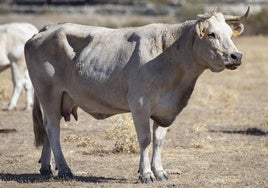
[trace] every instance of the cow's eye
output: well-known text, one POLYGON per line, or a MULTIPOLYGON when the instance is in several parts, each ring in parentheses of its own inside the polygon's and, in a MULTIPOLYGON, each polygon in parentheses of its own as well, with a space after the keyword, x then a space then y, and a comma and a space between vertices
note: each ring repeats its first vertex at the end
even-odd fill
POLYGON ((216 37, 215 33, 211 32, 212 33, 208 33, 208 37, 213 39, 217 38, 216 37))

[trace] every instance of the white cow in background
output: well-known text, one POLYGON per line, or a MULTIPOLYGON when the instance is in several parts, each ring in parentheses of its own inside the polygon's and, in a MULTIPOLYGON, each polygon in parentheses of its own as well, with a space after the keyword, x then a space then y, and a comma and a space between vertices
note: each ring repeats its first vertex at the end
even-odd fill
POLYGON ((16 107, 17 101, 23 88, 24 86, 26 98, 26 109, 30 109, 32 105, 33 101, 32 96, 32 85, 28 73, 26 66, 24 54, 24 46, 27 40, 31 38, 34 34, 38 32, 37 28, 31 24, 27 23, 12 23, 8 24, 0 25, 0 73, 9 67, 11 67, 12 80, 13 84, 13 93, 9 103, 6 110, 10 110, 16 107))

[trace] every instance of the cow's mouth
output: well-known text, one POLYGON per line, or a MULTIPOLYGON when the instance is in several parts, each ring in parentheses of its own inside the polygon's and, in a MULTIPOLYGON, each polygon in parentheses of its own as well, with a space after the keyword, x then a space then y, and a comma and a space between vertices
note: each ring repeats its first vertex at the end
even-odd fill
POLYGON ((241 64, 242 63, 235 63, 231 64, 226 64, 225 66, 227 69, 234 70, 238 68, 241 64))

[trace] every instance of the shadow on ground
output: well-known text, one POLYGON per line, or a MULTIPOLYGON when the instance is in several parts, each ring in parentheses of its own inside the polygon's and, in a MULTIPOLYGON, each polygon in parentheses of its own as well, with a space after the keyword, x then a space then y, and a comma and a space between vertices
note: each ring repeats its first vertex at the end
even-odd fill
POLYGON ((264 131, 258 128, 249 128, 245 130, 211 130, 208 132, 214 132, 219 133, 217 132, 232 134, 242 134, 256 136, 267 136, 268 134, 268 132, 266 131, 264 131))
POLYGON ((75 181, 79 182, 98 183, 108 182, 121 183, 127 183, 129 182, 125 179, 108 178, 104 177, 99 177, 91 176, 93 177, 83 176, 74 176, 74 178, 68 180, 60 179, 57 177, 46 177, 39 174, 2 174, 4 173, 0 174, 0 180, 3 181, 15 181, 19 183, 29 183, 46 182, 51 181, 55 182, 59 181, 75 181))
POLYGON ((14 133, 18 131, 15 129, 11 129, 7 128, 5 129, 0 129, 0 134, 5 134, 14 133))

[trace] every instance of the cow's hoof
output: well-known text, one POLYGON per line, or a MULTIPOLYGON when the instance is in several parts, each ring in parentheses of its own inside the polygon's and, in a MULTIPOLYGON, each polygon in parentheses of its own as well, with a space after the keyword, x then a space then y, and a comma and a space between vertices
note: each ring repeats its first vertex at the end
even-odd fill
POLYGON ((73 174, 69 168, 59 171, 58 176, 58 178, 62 179, 67 180, 73 179, 74 175, 73 174))
POLYGON ((10 112, 14 111, 17 111, 16 107, 6 107, 1 109, 3 110, 1 111, 12 111, 10 112))
POLYGON ((47 165, 49 166, 41 167, 40 170, 40 174, 43 176, 49 177, 53 177, 53 174, 51 169, 51 165, 47 165))
POLYGON ((28 107, 24 107, 23 110, 24 111, 31 111, 32 110, 32 106, 26 106, 28 107))
POLYGON ((144 174, 139 176, 139 181, 140 179, 141 183, 147 183, 145 184, 153 183, 156 179, 153 173, 152 172, 148 172, 144 174))
POLYGON ((162 170, 154 172, 156 179, 161 181, 168 180, 168 174, 165 170, 162 170))

